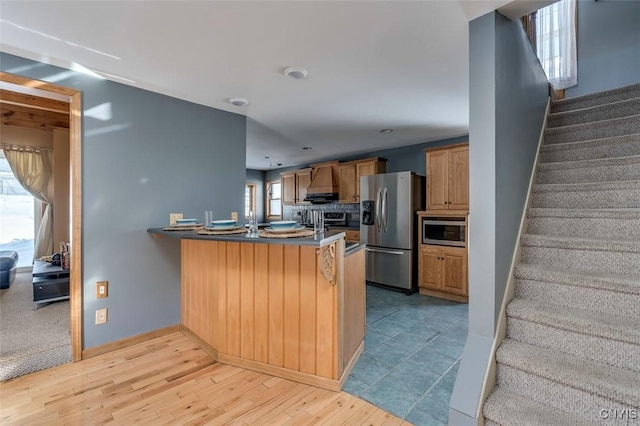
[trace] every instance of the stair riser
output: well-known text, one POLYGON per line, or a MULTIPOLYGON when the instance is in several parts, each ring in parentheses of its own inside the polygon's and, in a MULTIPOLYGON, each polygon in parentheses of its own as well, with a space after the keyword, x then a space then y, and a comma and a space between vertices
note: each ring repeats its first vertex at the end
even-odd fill
POLYGON ((531 374, 515 368, 498 363, 497 370, 497 381, 499 385, 530 396, 533 399, 541 403, 579 415, 584 417, 586 422, 593 422, 604 425, 615 425, 628 424, 627 422, 621 423, 617 420, 612 418, 605 420, 600 418, 599 413, 601 409, 617 409, 621 412, 625 408, 632 408, 614 400, 587 392, 531 374))
POLYGON ((640 97, 640 87, 633 87, 631 88, 622 89, 614 93, 600 94, 594 97, 590 97, 586 99, 578 99, 563 102, 559 104, 552 104, 551 108, 551 112, 554 113, 574 110, 593 107, 610 103, 622 101, 640 97))
POLYGON ((608 158, 616 158, 636 155, 640 155, 640 140, 636 141, 630 141, 627 138, 619 143, 607 143, 593 142, 584 147, 573 149, 546 152, 542 151, 540 154, 540 163, 548 163, 568 161, 577 161, 608 158))
POLYGON ((640 310, 636 307, 640 306, 640 294, 629 294, 595 288, 573 286, 539 281, 516 279, 514 291, 516 297, 547 304, 552 304, 569 308, 577 307, 604 314, 609 314, 613 312, 617 315, 625 316, 640 320, 640 310))
POLYGON ((532 217, 528 219, 527 226, 527 233, 574 237, 592 238, 613 239, 635 239, 640 240, 640 219, 587 218, 532 217))
POLYGON ((584 141, 627 135, 640 132, 640 117, 634 117, 621 120, 601 122, 560 128, 549 129, 545 131, 544 141, 544 145, 584 141))
POLYGON ((612 105, 605 105, 589 110, 574 111, 554 116, 553 114, 548 118, 547 127, 551 128, 585 123, 612 119, 626 117, 640 114, 640 98, 635 99, 612 105))
POLYGON ((570 168, 551 170, 539 170, 537 174, 537 184, 558 184, 587 183, 609 181, 640 180, 640 162, 630 164, 606 166, 570 168))
POLYGON ((635 252, 619 252, 596 250, 586 250, 570 249, 551 247, 535 247, 522 245, 522 263, 543 265, 554 268, 587 272, 598 272, 618 274, 637 274, 640 269, 640 253, 635 252))
POLYGON ((540 208, 581 208, 585 209, 594 208, 640 208, 640 189, 624 189, 620 190, 594 191, 549 192, 533 192, 531 198, 533 207, 540 208))
POLYGON ((530 344, 564 352, 579 357, 634 371, 640 372, 640 366, 637 362, 640 357, 640 345, 584 334, 563 330, 545 325, 522 320, 509 316, 507 323, 507 337, 516 340, 530 344))

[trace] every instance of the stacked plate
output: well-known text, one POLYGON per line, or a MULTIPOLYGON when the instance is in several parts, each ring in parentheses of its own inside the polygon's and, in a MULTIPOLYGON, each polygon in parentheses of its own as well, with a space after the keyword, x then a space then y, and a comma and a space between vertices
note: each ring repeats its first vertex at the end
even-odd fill
POLYGON ((299 224, 295 221, 274 221, 270 223, 269 227, 265 228, 266 231, 273 233, 285 233, 296 232, 305 229, 305 227, 299 224))
POLYGON ((176 224, 171 226, 174 226, 183 227, 194 226, 198 225, 198 219, 176 219, 175 223, 176 224))
POLYGON ((243 227, 237 225, 237 221, 233 220, 214 220, 207 226, 205 226, 205 229, 212 230, 220 231, 233 230, 238 229, 243 227))

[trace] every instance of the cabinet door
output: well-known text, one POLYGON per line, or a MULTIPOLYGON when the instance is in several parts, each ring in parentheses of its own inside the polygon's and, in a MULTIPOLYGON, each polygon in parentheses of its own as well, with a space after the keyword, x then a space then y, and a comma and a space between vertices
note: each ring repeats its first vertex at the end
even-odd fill
POLYGON ((377 160, 373 160, 369 161, 358 162, 356 166, 356 189, 355 193, 356 197, 356 202, 360 202, 360 178, 364 176, 368 176, 373 175, 378 173, 377 166, 377 160))
POLYGON ((429 151, 426 155, 427 157, 427 209, 448 209, 448 174, 449 154, 448 150, 429 151))
POLYGON ((446 248, 442 249, 441 256, 443 264, 442 290, 448 292, 466 296, 468 295, 467 284, 467 253, 465 249, 446 248))
POLYGON ((448 187, 449 191, 448 204, 448 209, 465 210, 469 209, 469 146, 451 148, 449 155, 449 183, 448 187))
POLYGON ((305 198, 307 194, 307 190, 311 180, 311 170, 307 170, 309 171, 296 172, 296 204, 309 204, 309 202, 304 202, 304 198, 305 198))
POLYGON ((419 286, 422 287, 431 289, 440 290, 441 286, 442 266, 442 262, 440 256, 441 249, 428 246, 422 246, 420 249, 419 264, 419 286))
POLYGON ((356 178, 357 169, 355 163, 351 164, 339 165, 339 203, 358 203, 356 195, 359 190, 359 182, 356 178))
POLYGON ((360 240, 360 231, 354 230, 347 230, 345 239, 348 241, 352 241, 359 242, 360 240))
POLYGON ((295 204, 296 188, 296 179, 294 173, 281 175, 281 184, 282 192, 281 197, 283 205, 291 205, 295 204))

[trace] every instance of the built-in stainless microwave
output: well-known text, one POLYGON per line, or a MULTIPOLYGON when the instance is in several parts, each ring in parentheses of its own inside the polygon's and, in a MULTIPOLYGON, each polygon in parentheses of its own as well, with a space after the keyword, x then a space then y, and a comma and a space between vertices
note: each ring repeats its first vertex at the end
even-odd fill
POLYGON ((450 218, 422 217, 422 244, 465 247, 466 229, 466 224, 464 218, 450 218))

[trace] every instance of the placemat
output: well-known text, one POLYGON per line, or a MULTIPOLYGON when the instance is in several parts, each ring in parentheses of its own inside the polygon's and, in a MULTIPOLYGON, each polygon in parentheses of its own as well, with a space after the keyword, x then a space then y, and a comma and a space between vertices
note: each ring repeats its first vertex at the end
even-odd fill
POLYGON ((203 227, 202 224, 195 224, 197 225, 181 226, 171 226, 163 228, 163 231, 191 231, 200 229, 203 227))
POLYGON ((216 230, 206 229, 202 228, 204 229, 200 229, 197 233, 201 235, 222 235, 241 234, 246 233, 249 231, 245 228, 234 229, 228 230, 216 230))
POLYGON ((315 232, 311 229, 306 229, 298 231, 287 233, 275 233, 264 230, 259 230, 259 236, 266 238, 287 238, 308 237, 313 236, 315 232))

